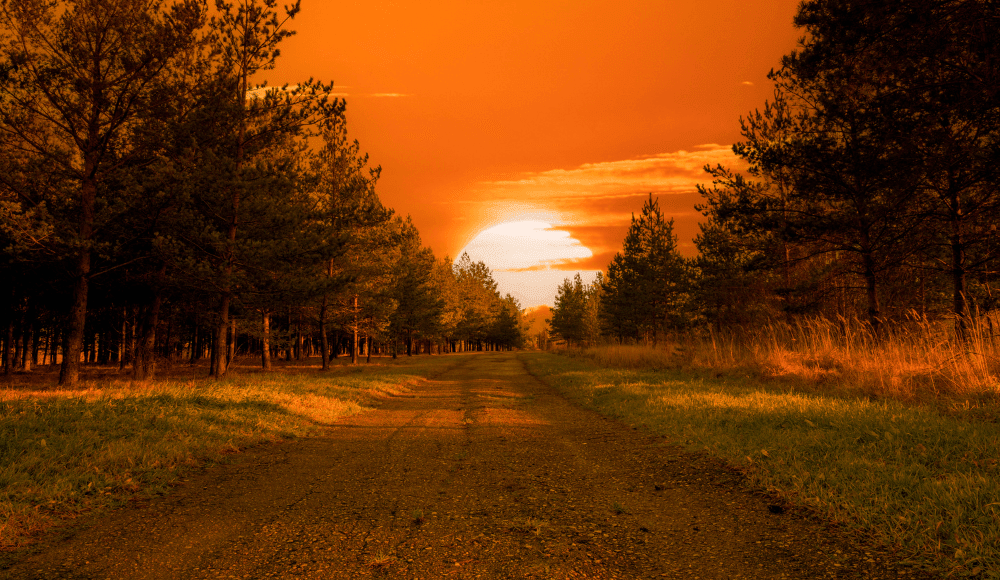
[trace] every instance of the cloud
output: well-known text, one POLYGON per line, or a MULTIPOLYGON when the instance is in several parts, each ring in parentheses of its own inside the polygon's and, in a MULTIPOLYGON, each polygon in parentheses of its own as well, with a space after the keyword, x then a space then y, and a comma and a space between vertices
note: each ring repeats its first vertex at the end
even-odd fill
POLYGON ((408 97, 415 96, 411 94, 397 93, 373 93, 366 96, 378 98, 391 98, 408 97))
POLYGON ((576 256, 551 259, 543 264, 523 265, 522 270, 592 271, 604 269, 621 246, 634 214, 638 213, 651 193, 667 219, 675 219, 674 228, 680 251, 686 255, 695 255, 692 239, 698 232, 698 223, 702 217, 693 207, 702 200, 695 186, 710 182, 710 176, 704 172, 704 166, 720 164, 739 170, 744 166, 727 145, 703 144, 686 151, 648 155, 630 159, 589 163, 572 168, 523 173, 512 178, 478 183, 460 202, 471 222, 479 222, 484 229, 502 222, 534 219, 551 224, 552 231, 561 231, 591 252, 591 256, 576 256))
POLYGON ((753 86, 754 84, 753 82, 749 81, 744 81, 740 84, 747 86, 753 86))
POLYGON ((737 161, 730 148, 714 144, 699 145, 697 151, 682 151, 644 156, 632 159, 584 164, 572 169, 555 169, 547 171, 523 174, 516 179, 480 183, 477 189, 481 196, 493 200, 508 198, 520 200, 528 196, 550 199, 567 197, 593 199, 630 197, 639 192, 666 194, 694 191, 695 185, 706 181, 704 166, 720 163, 733 166, 737 161))

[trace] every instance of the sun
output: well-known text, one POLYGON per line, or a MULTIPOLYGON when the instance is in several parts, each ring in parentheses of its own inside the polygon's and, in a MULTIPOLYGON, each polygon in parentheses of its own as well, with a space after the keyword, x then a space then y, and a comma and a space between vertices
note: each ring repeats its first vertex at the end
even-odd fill
POLYGON ((573 238, 569 232, 554 229, 550 223, 539 221, 513 221, 494 226, 480 232, 460 253, 467 253, 473 261, 482 261, 494 271, 543 270, 593 257, 592 251, 573 238))
MULTIPOLYGON (((511 294, 524 308, 544 305, 553 306, 557 287, 567 278, 572 278, 578 270, 571 270, 573 264, 593 257, 593 252, 568 232, 554 228, 550 222, 522 220, 503 223, 481 231, 459 254, 467 253, 473 261, 481 261, 491 269, 501 294, 511 294)), ((581 275, 586 283, 592 283, 598 271, 580 270, 581 275)))

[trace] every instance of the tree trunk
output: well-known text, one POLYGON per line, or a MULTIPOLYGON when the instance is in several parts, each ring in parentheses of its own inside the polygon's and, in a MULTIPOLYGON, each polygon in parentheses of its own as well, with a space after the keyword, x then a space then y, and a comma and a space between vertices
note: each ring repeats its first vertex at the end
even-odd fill
POLYGON ((227 368, 226 362, 227 338, 229 331, 229 311, 231 298, 228 292, 223 294, 218 311, 218 320, 216 321, 215 334, 212 349, 210 376, 217 378, 221 378, 225 375, 227 368))
POLYGON ((870 253, 864 253, 862 257, 866 287, 866 293, 868 308, 868 321, 876 337, 880 335, 881 316, 877 288, 877 281, 874 270, 874 260, 870 253))
POLYGON ((354 315, 353 329, 352 350, 351 355, 352 357, 351 364, 356 366, 358 359, 358 348, 359 344, 358 333, 358 297, 356 294, 353 299, 354 315))
POLYGON ((192 365, 196 364, 200 357, 200 353, 201 341, 199 329, 200 327, 195 323, 191 338, 191 348, 189 356, 189 363, 192 365))
POLYGON ((327 334, 326 320, 328 308, 328 298, 325 294, 322 299, 318 322, 320 337, 321 363, 321 367, 324 371, 329 369, 330 356, 329 355, 329 342, 327 334))
MULTIPOLYGON (((218 378, 223 377, 227 370, 226 355, 227 349, 227 336, 229 332, 229 313, 232 297, 232 279, 235 257, 235 247, 239 222, 239 212, 241 200, 239 186, 230 189, 230 198, 232 214, 229 219, 227 234, 228 245, 223 253, 224 265, 223 271, 224 281, 223 293, 218 312, 218 318, 213 349, 211 376, 218 378)), ((246 139, 246 115, 247 91, 249 80, 245 64, 237 73, 239 77, 239 87, 236 96, 237 104, 239 108, 239 120, 237 129, 235 173, 240 176, 243 167, 246 139)))
POLYGON ((13 346, 14 336, 14 327, 12 317, 7 319, 7 323, 3 347, 3 363, 4 375, 9 377, 13 374, 12 363, 13 346))
POLYGON ((270 350, 271 346, 270 335, 270 314, 267 310, 262 310, 262 368, 266 371, 272 370, 271 354, 270 350))
POLYGON ((58 385, 63 386, 73 386, 79 381, 79 369, 86 319, 92 256, 90 244, 93 232, 94 214, 97 191, 97 161, 94 155, 98 147, 97 123, 92 123, 93 127, 89 130, 87 146, 89 150, 84 152, 84 178, 80 188, 81 198, 78 238, 80 245, 75 261, 75 267, 72 300, 65 335, 63 350, 63 358, 58 385))
POLYGON ((58 384, 62 386, 73 386, 79 381, 80 359, 83 348, 84 329, 86 321, 90 266, 91 257, 89 248, 80 250, 77 259, 76 271, 71 306, 64 337, 63 350, 63 357, 58 384))
POLYGON ((304 343, 301 329, 301 310, 299 310, 296 315, 295 334, 294 357, 297 362, 303 358, 304 343))
POLYGON ((145 311, 138 338, 135 353, 133 357, 133 365, 132 379, 138 381, 152 379, 155 372, 155 353, 156 331, 159 320, 159 315, 162 303, 162 294, 159 289, 156 289, 152 300, 145 311))
POLYGON ((227 354, 227 369, 232 363, 235 358, 237 343, 237 326, 235 318, 231 318, 230 321, 229 338, 227 354))
POLYGON ((22 360, 24 352, 23 344, 24 342, 25 330, 23 326, 23 315, 22 317, 21 323, 17 325, 17 331, 14 337, 14 347, 13 366, 19 370, 22 366, 22 360))
POLYGON ((51 328, 49 333, 47 346, 46 349, 46 355, 48 358, 47 364, 54 365, 59 363, 58 354, 59 334, 57 328, 51 328))
POLYGON ((286 362, 290 362, 293 356, 292 349, 293 351, 292 344, 290 341, 292 329, 291 307, 287 307, 286 310, 287 336, 289 340, 286 343, 285 354, 285 358, 286 362))
POLYGON ((34 361, 32 357, 35 338, 34 309, 30 304, 26 311, 25 319, 22 332, 22 344, 21 367, 24 372, 31 372, 32 370, 34 361))
POLYGON ((955 317, 956 331, 958 338, 963 342, 967 340, 969 312, 967 301, 965 258, 965 244, 962 229, 961 203, 957 192, 950 192, 951 226, 950 245, 952 253, 952 262, 951 273, 953 288, 953 313, 955 317))
POLYGON ((173 338, 174 323, 174 318, 168 304, 166 316, 167 322, 166 337, 165 335, 162 353, 168 369, 172 363, 172 359, 177 350, 172 348, 173 338))

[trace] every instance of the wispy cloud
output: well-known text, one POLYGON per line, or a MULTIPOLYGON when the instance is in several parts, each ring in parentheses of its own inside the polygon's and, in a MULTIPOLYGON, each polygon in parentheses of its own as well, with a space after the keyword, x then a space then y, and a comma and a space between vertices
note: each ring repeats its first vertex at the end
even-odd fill
POLYGON ((373 93, 366 96, 378 98, 391 98, 408 97, 415 96, 411 94, 399 93, 373 93))
POLYGON ((572 168, 526 173, 511 179, 478 183, 464 202, 469 215, 479 215, 494 222, 522 219, 533 213, 546 212, 550 217, 544 218, 555 229, 567 232, 592 252, 593 256, 574 256, 544 264, 549 268, 569 271, 577 269, 603 269, 620 247, 634 213, 638 213, 650 193, 656 198, 667 219, 674 218, 681 251, 689 255, 694 253, 692 239, 698 230, 697 224, 702 216, 693 208, 701 199, 696 186, 711 181, 703 167, 721 164, 739 170, 743 165, 727 145, 705 144, 691 150, 642 156, 632 159, 588 163, 572 168))
POLYGON ((733 166, 737 161, 730 148, 714 144, 700 145, 695 151, 682 151, 644 156, 632 159, 584 164, 572 169, 559 169, 525 174, 516 179, 481 183, 478 190, 485 198, 494 199, 508 198, 520 200, 542 197, 549 199, 567 197, 593 199, 630 197, 639 192, 659 194, 681 193, 694 191, 696 184, 705 182, 704 166, 720 163, 733 166))

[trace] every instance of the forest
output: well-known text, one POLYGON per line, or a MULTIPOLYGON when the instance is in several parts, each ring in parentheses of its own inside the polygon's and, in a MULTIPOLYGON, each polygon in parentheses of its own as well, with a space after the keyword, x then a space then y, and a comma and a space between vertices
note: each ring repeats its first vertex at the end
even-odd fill
POLYGON ((567 279, 560 288, 552 321, 554 331, 572 344, 649 343, 695 329, 719 331, 821 320, 843 328, 860 326, 873 338, 916 321, 949 321, 961 343, 975 327, 993 337, 993 313, 1000 305, 997 287, 1000 247, 997 224, 1000 219, 1000 47, 994 35, 1000 24, 1000 5, 990 0, 938 0, 837 2, 808 0, 800 4, 794 23, 803 33, 797 49, 782 58, 769 77, 774 84, 773 98, 740 120, 742 139, 733 146, 737 165, 705 167, 710 183, 700 186, 702 220, 695 259, 679 254, 671 220, 665 218, 652 194, 634 219, 622 248, 601 279, 590 285, 567 279))
POLYGON ((281 42, 292 34, 290 24, 300 11, 299 2, 279 8, 276 0, 238 2, 101 0, 3 0, 0 5, 0 283, 2 360, 6 376, 58 363, 60 386, 79 382, 82 363, 117 364, 139 380, 152 377, 157 364, 209 360, 211 377, 223 377, 235 357, 256 357, 266 370, 278 356, 290 360, 319 355, 325 370, 335 356, 365 356, 512 348, 523 341, 520 306, 511 296, 501 297, 489 269, 479 261, 436 259, 411 222, 382 205, 375 190, 380 173, 347 132, 345 100, 332 97, 333 84, 310 79, 288 86, 268 86, 259 80, 279 62, 281 42))

